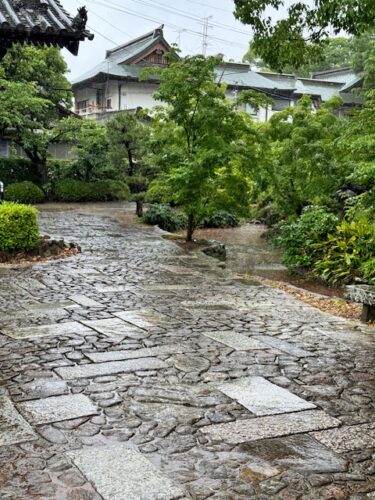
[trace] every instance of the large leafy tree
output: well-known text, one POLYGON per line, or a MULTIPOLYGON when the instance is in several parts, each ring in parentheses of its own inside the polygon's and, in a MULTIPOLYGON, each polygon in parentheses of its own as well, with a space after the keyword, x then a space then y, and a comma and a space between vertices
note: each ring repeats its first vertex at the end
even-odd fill
POLYGON ((48 146, 54 139, 53 128, 71 103, 70 85, 65 76, 67 66, 57 48, 39 48, 28 46, 14 45, 12 49, 8 51, 1 63, 0 69, 2 93, 0 91, 0 130, 9 137, 17 145, 22 148, 29 159, 39 168, 41 183, 45 183, 47 179, 47 168, 48 146))
POLYGON ((267 179, 267 188, 269 196, 283 216, 293 216, 300 215, 305 206, 315 204, 334 204, 334 192, 341 187, 345 178, 346 170, 345 166, 335 161, 335 143, 345 125, 336 116, 335 111, 341 104, 341 98, 335 98, 324 105, 316 111, 313 107, 310 97, 303 97, 296 106, 288 108, 279 113, 273 115, 266 127, 266 132, 271 142, 271 153, 266 159, 261 176, 267 179))
POLYGON ((316 0, 306 1, 294 0, 290 1, 282 0, 234 0, 235 6, 235 16, 245 24, 250 25, 254 32, 253 47, 255 51, 270 67, 280 71, 289 65, 295 68, 299 68, 307 61, 314 62, 321 58, 324 46, 331 32, 337 35, 344 31, 349 35, 358 36, 375 27, 375 2, 371 0, 316 0), (271 9, 286 13, 287 15, 275 16, 271 9))
MULTIPOLYGON (((217 58, 197 55, 176 60, 172 60, 168 68, 160 71, 160 86, 154 97, 167 105, 154 111, 152 145, 157 163, 164 171, 159 181, 172 200, 183 208, 188 217, 187 241, 191 241, 196 224, 203 215, 214 208, 223 207, 233 209, 247 207, 249 188, 245 174, 246 164, 242 159, 247 155, 246 145, 243 139, 252 125, 250 118, 244 113, 238 112, 237 103, 227 101, 225 87, 218 84, 215 69, 219 62, 217 58)), ((255 96, 245 96, 253 101, 255 96)))

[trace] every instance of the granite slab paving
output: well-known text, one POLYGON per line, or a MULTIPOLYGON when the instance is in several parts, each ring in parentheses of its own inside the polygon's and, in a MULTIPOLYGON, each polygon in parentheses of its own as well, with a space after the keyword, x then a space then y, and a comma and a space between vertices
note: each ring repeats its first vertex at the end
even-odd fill
POLYGON ((245 420, 238 420, 234 422, 220 424, 204 427, 201 432, 214 441, 222 441, 233 444, 283 436, 296 434, 337 427, 342 423, 339 420, 320 410, 309 410, 300 412, 260 417, 245 420))
POLYGON ((316 408, 314 404, 304 400, 287 390, 274 384, 259 376, 253 376, 226 383, 218 384, 217 388, 231 398, 237 401, 246 408, 256 415, 260 416, 265 415, 271 415, 287 413, 316 408))
POLYGON ((266 348, 265 344, 261 342, 255 338, 245 336, 234 331, 213 331, 211 332, 202 332, 205 336, 211 339, 221 343, 227 346, 239 351, 254 350, 263 350, 266 348))
POLYGON ((29 401, 18 404, 18 408, 23 415, 29 420, 36 424, 42 424, 60 421, 98 414, 97 406, 93 404, 91 400, 87 396, 80 394, 69 395, 55 396, 38 400, 29 401))
POLYGON ((294 345, 290 342, 274 337, 264 335, 255 337, 260 340, 260 341, 269 346, 297 357, 303 357, 316 356, 316 354, 312 352, 302 349, 294 345))
POLYGON ((150 357, 145 358, 131 359, 123 361, 114 361, 101 363, 78 365, 77 366, 56 368, 56 373, 65 380, 72 380, 82 378, 88 378, 132 372, 163 369, 169 367, 166 363, 156 358, 150 357))
POLYGON ((165 315, 148 309, 141 309, 137 310, 133 310, 125 311, 114 313, 115 316, 125 321, 138 327, 146 330, 155 326, 167 325, 172 322, 172 319, 165 315))
POLYGON ((94 486, 104 500, 172 500, 186 498, 186 492, 178 485, 159 471, 150 461, 139 452, 124 445, 120 445, 74 451, 66 454, 94 486))
POLYGON ((112 318, 97 320, 82 321, 82 324, 104 335, 110 336, 123 335, 130 338, 142 338, 147 336, 142 329, 134 325, 132 325, 118 318, 112 318))
POLYGON ((131 359, 151 357, 155 357, 159 355, 164 355, 183 353, 189 351, 189 348, 185 347, 182 345, 174 344, 176 345, 165 345, 154 347, 137 349, 133 350, 111 351, 88 353, 85 354, 89 359, 95 363, 100 363, 105 362, 131 359))
POLYGON ((0 396, 0 446, 7 446, 37 439, 37 436, 33 429, 29 424, 20 414, 7 396, 0 396))
MULTIPOLYGON (((32 499, 101 500, 119 495, 121 500, 142 499, 142 489, 149 479, 154 486, 145 492, 155 500, 177 497, 200 499, 288 499, 369 498, 375 489, 373 431, 375 395, 374 328, 322 313, 282 291, 232 273, 233 249, 243 246, 227 241, 228 258, 225 270, 217 261, 196 250, 188 253, 178 245, 161 237, 162 232, 134 221, 134 204, 116 202, 99 204, 45 205, 39 208, 40 232, 80 244, 83 252, 73 257, 18 267, 0 266, 0 397, 7 397, 8 412, 0 417, 0 498, 10 500, 32 499), (66 454, 77 455, 76 462, 66 454)), ((265 242, 254 245, 245 243, 247 259, 241 263, 269 262, 269 254, 257 254, 265 242)), ((229 235, 256 233, 259 240, 263 227, 247 225, 224 232, 229 235)))
POLYGON ((350 426, 344 426, 338 429, 334 429, 311 433, 312 436, 326 446, 340 453, 357 450, 371 449, 375 448, 375 422, 350 426))
POLYGON ((16 328, 16 327, 8 329, 0 329, 0 332, 9 337, 16 339, 26 339, 36 337, 61 336, 68 335, 88 335, 93 332, 90 329, 78 322, 74 321, 75 322, 69 322, 54 324, 16 328))

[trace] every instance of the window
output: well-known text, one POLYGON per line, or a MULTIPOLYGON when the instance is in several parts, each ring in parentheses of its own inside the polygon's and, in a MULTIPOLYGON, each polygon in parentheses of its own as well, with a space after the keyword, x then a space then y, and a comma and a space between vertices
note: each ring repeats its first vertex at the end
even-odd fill
POLYGON ((76 109, 79 110, 84 110, 88 108, 89 104, 89 100, 80 100, 82 101, 77 101, 76 105, 76 109))
POLYGON ((279 98, 275 97, 277 98, 273 98, 272 106, 272 110, 276 111, 280 111, 290 106, 290 100, 285 98, 279 98))
POLYGON ((112 107, 112 102, 111 98, 108 98, 106 101, 106 107, 107 109, 111 109, 112 107))

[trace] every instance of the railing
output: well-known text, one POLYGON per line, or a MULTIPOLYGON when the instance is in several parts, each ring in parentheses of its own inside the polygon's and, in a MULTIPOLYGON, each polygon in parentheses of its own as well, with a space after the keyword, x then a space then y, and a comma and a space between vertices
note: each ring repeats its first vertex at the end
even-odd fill
POLYGON ((103 106, 99 105, 90 105, 85 108, 77 109, 75 111, 76 114, 81 115, 88 115, 92 114, 101 113, 111 112, 114 111, 112 107, 103 106))

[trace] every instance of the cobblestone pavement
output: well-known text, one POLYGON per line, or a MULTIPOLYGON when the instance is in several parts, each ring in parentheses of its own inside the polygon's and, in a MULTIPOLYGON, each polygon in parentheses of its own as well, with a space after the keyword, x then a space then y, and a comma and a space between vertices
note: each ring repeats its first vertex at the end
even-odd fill
POLYGON ((27 267, 0 270, 0 380, 0 499, 143 500, 184 498, 203 499, 346 499, 375 498, 374 343, 368 328, 319 312, 279 290, 241 282, 203 254, 186 254, 172 243, 162 239, 158 230, 116 220, 93 213, 73 211, 42 211, 41 222, 45 233, 81 243, 84 253, 73 258, 27 267))

